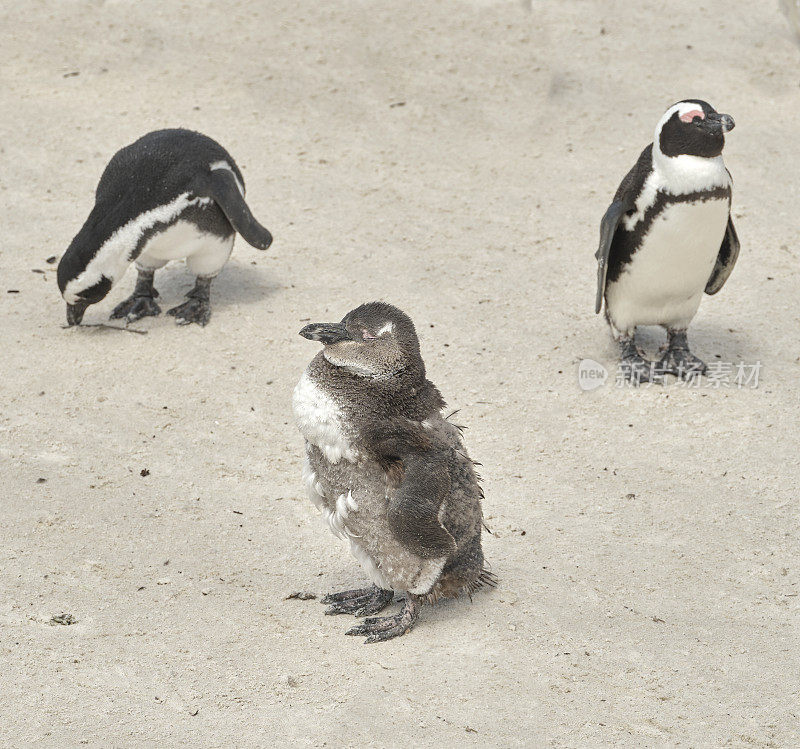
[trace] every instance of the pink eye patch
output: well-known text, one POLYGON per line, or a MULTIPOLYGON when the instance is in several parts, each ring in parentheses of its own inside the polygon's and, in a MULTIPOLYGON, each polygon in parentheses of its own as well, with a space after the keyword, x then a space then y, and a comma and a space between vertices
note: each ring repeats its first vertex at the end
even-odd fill
POLYGON ((701 119, 705 119, 705 115, 703 111, 699 109, 695 109, 697 110, 692 110, 684 114, 680 115, 680 119, 682 122, 691 123, 695 117, 699 117, 701 119))

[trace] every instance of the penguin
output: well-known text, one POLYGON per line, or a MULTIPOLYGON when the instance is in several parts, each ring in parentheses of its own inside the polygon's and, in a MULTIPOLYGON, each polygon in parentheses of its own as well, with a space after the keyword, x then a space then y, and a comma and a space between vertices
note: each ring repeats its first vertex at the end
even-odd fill
POLYGON ((323 344, 323 348, 310 362, 293 392, 293 409, 298 427, 305 440, 304 481, 311 499, 333 533, 349 543, 349 548, 373 583, 371 587, 330 594, 323 598, 327 614, 351 614, 362 616, 378 613, 392 602, 395 591, 406 594, 401 612, 393 616, 366 619, 345 634, 366 637, 365 643, 385 641, 410 631, 422 605, 497 584, 494 574, 485 569, 481 541, 483 521, 479 480, 462 440, 461 430, 441 414, 445 403, 438 389, 428 380, 414 324, 404 312, 385 302, 370 302, 350 311, 340 323, 316 323, 305 326, 299 335, 323 344))
POLYGON ((210 284, 229 258, 237 231, 252 246, 265 251, 272 243, 272 236, 253 216, 244 199, 244 179, 232 157, 219 143, 200 133, 184 129, 162 129, 147 134, 117 152, 106 167, 97 186, 95 207, 59 262, 57 274, 58 286, 67 305, 67 325, 79 325, 88 306, 101 301, 122 277, 131 262, 136 262, 138 277, 133 294, 114 309, 111 318, 124 318, 129 322, 161 313, 153 283, 154 272, 171 260, 186 258, 187 267, 196 275, 196 283, 184 303, 168 311, 181 324, 196 323, 204 327, 210 319, 210 284))
POLYGON ((605 314, 614 336, 620 345, 622 374, 632 382, 662 381, 667 373, 686 379, 706 371, 706 364, 689 350, 687 328, 697 312, 703 293, 715 295, 730 277, 741 247, 730 213, 733 183, 722 156, 726 133, 735 128, 732 116, 720 113, 703 100, 687 99, 670 106, 656 125, 654 141, 643 150, 637 162, 622 181, 601 222, 597 274, 596 313, 600 312, 605 300, 605 314), (645 360, 635 345, 635 332, 638 325, 661 325, 667 330, 667 343, 657 364, 645 360))

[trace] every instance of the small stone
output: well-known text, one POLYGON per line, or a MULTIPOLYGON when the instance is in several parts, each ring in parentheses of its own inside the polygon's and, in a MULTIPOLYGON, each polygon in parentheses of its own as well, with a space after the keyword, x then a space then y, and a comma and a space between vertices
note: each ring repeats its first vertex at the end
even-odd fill
POLYGON ((171 579, 169 577, 165 577, 157 580, 157 584, 160 585, 167 585, 171 583, 171 579))
POLYGON ((77 621, 73 615, 68 613, 62 613, 57 615, 52 616, 49 622, 52 625, 62 625, 67 626, 72 625, 77 623, 77 621))

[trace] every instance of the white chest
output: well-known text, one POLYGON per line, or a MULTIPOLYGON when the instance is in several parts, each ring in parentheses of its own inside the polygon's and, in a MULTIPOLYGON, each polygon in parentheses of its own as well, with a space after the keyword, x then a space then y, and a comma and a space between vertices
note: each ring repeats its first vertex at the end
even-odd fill
POLYGON ((355 461, 357 454, 344 427, 344 421, 340 410, 336 403, 304 372, 293 393, 293 409, 297 425, 306 440, 320 449, 330 463, 337 463, 343 459, 351 462, 355 461))
POLYGON ((627 269, 626 280, 635 287, 641 285, 650 298, 682 297, 702 293, 710 276, 724 236, 728 218, 729 204, 727 198, 695 203, 676 203, 668 206, 654 219, 627 269))

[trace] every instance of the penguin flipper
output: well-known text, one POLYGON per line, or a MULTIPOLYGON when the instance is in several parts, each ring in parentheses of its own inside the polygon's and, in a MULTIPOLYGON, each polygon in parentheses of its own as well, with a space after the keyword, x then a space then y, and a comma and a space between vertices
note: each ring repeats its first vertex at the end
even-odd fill
POLYGON ((598 262, 597 275, 597 287, 595 309, 596 314, 601 311, 607 276, 609 255, 619 221, 626 211, 624 203, 620 200, 615 200, 608 208, 601 221, 599 246, 595 256, 598 262))
POLYGON ((423 559, 437 558, 456 552, 457 546, 453 537, 440 522, 439 513, 450 492, 451 482, 448 463, 440 452, 409 456, 402 461, 402 480, 389 504, 388 518, 389 526, 395 538, 423 559))
POLYGON ((233 172, 227 169, 215 169, 201 179, 196 187, 195 192, 203 196, 211 197, 219 206, 235 230, 249 244, 257 249, 266 250, 272 242, 272 234, 257 221, 251 212, 240 190, 233 172))
POLYGON ((705 294, 714 295, 721 289, 732 272, 740 251, 740 243, 731 217, 729 216, 726 230, 714 268, 705 288, 705 294))
POLYGON ((607 277, 609 259, 615 235, 623 215, 635 209, 637 199, 652 168, 652 153, 653 143, 643 149, 636 163, 624 177, 615 193, 613 201, 607 210, 601 222, 599 247, 595 255, 598 262, 597 289, 595 308, 596 313, 601 312, 607 277))
POLYGON ((449 555, 458 549, 455 540, 439 521, 439 514, 451 491, 450 462, 453 449, 431 437, 419 423, 404 419, 395 419, 376 425, 364 435, 367 448, 385 468, 389 481, 395 488, 388 507, 388 525, 394 537, 422 559, 430 559, 449 555))

